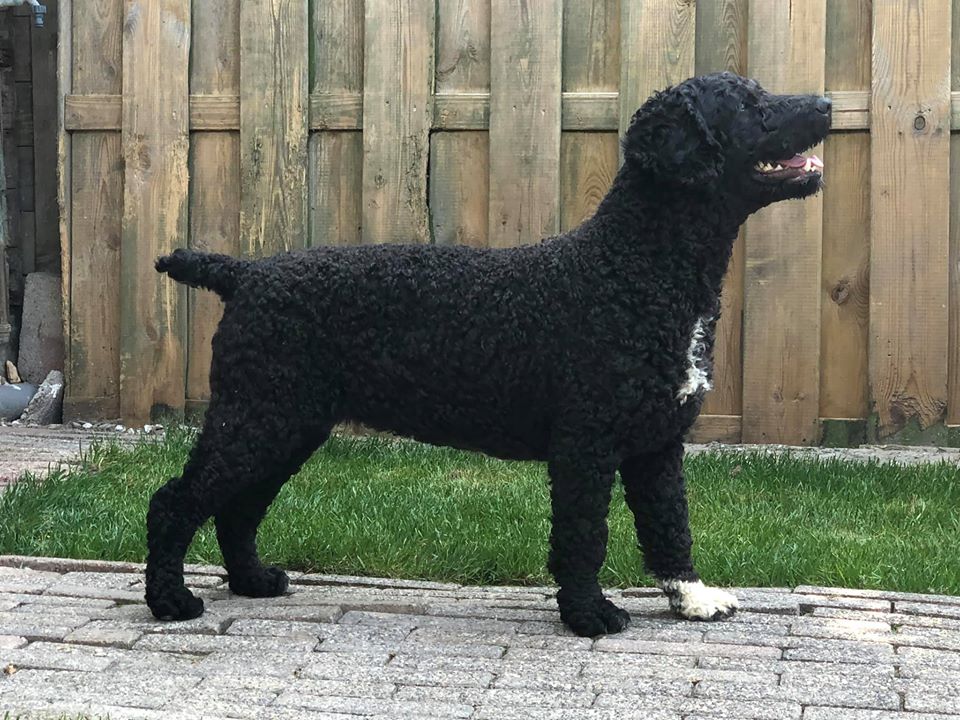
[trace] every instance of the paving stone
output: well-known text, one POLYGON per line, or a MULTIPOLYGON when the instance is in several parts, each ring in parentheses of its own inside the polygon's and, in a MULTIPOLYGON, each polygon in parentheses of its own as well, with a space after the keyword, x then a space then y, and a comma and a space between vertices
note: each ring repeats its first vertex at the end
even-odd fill
POLYGON ((321 642, 318 650, 322 652, 340 652, 351 649, 358 649, 394 651, 398 650, 402 641, 412 632, 404 627, 391 627, 376 625, 353 625, 331 624, 329 625, 320 625, 320 638, 321 642))
POLYGON ((143 573, 145 565, 141 564, 111 561, 80 559, 39 557, 15 555, 0 555, 0 567, 21 568, 26 568, 39 571, 45 571, 59 575, 74 571, 81 572, 114 572, 143 573))
POLYGON ((366 577, 357 577, 337 575, 311 574, 304 574, 293 580, 293 584, 316 585, 331 585, 366 586, 387 589, 397 588, 402 589, 427 590, 438 590, 455 591, 460 590, 461 586, 455 584, 424 581, 366 577))
POLYGON ((306 638, 321 638, 322 627, 319 623, 296 621, 249 619, 244 618, 232 623, 226 631, 228 635, 245 635, 306 638))
POLYGON ((67 597, 52 595, 20 595, 18 599, 23 609, 29 608, 34 609, 44 608, 43 612, 55 612, 57 608, 88 608, 94 610, 104 610, 118 608, 117 603, 111 600, 92 598, 67 597))
POLYGON ((63 584, 87 587, 93 587, 115 589, 126 589, 142 578, 137 574, 104 572, 72 571, 61 576, 57 584, 63 584))
POLYGON ((452 618, 473 618, 522 622, 554 622, 558 616, 558 610, 523 609, 459 603, 453 604, 445 603, 430 605, 426 611, 426 615, 437 615, 452 618))
POLYGON ((209 686, 204 682, 167 703, 164 707, 174 711, 189 712, 196 717, 204 718, 215 715, 233 718, 253 718, 277 698, 278 693, 254 689, 220 688, 209 686))
POLYGON ((569 709, 534 707, 518 707, 514 708, 481 706, 473 717, 476 720, 530 720, 534 718, 538 720, 680 720, 680 714, 672 711, 639 706, 632 708, 579 708, 573 713, 569 709))
POLYGON ((861 707, 883 709, 900 709, 900 697, 895 688, 894 678, 881 676, 868 677, 861 675, 815 675, 808 673, 797 674, 790 671, 783 673, 779 690, 791 698, 806 703, 813 699, 822 704, 826 703, 847 707, 861 707))
POLYGON ((789 635, 819 638, 864 641, 887 642, 894 642, 894 637, 892 628, 888 623, 854 620, 827 618, 802 617, 796 619, 790 626, 789 635))
POLYGON ((907 712, 895 712, 879 710, 851 709, 853 708, 822 706, 807 706, 803 716, 804 720, 956 720, 956 715, 951 715, 907 712))
POLYGON ((489 658, 501 658, 504 654, 505 650, 504 646, 494 645, 468 644, 444 643, 439 644, 419 643, 402 643, 397 652, 424 655, 442 655, 489 658))
POLYGON ((801 614, 805 614, 812 607, 832 607, 850 609, 885 611, 891 611, 891 600, 883 598, 852 597, 824 594, 806 594, 798 593, 794 595, 800 605, 801 614))
POLYGON ((584 691, 558 692, 545 690, 508 689, 447 688, 437 687, 400 687, 396 694, 396 699, 424 703, 448 703, 458 705, 478 706, 482 705, 495 706, 526 706, 564 708, 587 708, 593 703, 595 696, 594 692, 584 691))
POLYGON ((144 603, 144 595, 142 591, 134 591, 123 589, 104 587, 79 585, 62 582, 57 582, 46 588, 45 593, 53 595, 114 600, 118 602, 131 603, 144 603))
POLYGON ((899 646, 910 647, 918 647, 956 651, 960 652, 960 631, 921 627, 903 626, 893 637, 893 643, 899 646))
POLYGON ((673 643, 638 640, 624 640, 614 636, 601 638, 595 642, 595 650, 601 652, 650 653, 662 655, 707 656, 746 656, 780 658, 781 652, 779 648, 761 646, 690 642, 686 643, 673 643))
POLYGON ((891 663, 893 656, 893 646, 888 643, 797 637, 795 645, 783 651, 783 657, 787 660, 808 660, 849 663, 891 663))
POLYGON ((312 653, 291 653, 284 650, 265 652, 260 650, 239 652, 235 651, 220 650, 212 653, 201 660, 197 664, 198 671, 207 675, 228 675, 236 677, 249 676, 262 676, 281 677, 291 679, 295 677, 300 670, 312 658, 312 653))
POLYGON ((440 718, 469 718, 473 713, 474 709, 471 705, 436 702, 420 702, 389 699, 356 698, 333 696, 311 696, 295 691, 288 691, 281 694, 274 703, 277 706, 285 706, 318 710, 326 712, 343 713, 353 718, 357 715, 393 716, 399 718, 435 717, 440 718))
POLYGON ((30 640, 62 640, 66 635, 87 622, 89 618, 51 614, 5 612, 0 614, 0 635, 9 635, 20 636, 30 640))
POLYGON ((880 599, 890 601, 917 602, 935 603, 953 605, 960 605, 960 596, 950 596, 916 593, 905 593, 879 590, 836 588, 801 585, 794 590, 798 594, 837 597, 864 598, 880 599))
POLYGON ((26 645, 28 641, 23 637, 11 635, 0 635, 0 650, 4 650, 15 649, 26 645))
POLYGON ((518 634, 511 640, 510 647, 544 650, 589 650, 593 644, 593 639, 569 635, 523 635, 518 629, 518 634))
POLYGON ((506 633, 515 633, 518 626, 517 622, 475 618, 457 618, 423 615, 402 615, 386 613, 359 611, 352 611, 344 614, 340 620, 340 624, 383 625, 413 628, 433 627, 442 628, 452 631, 482 631, 506 633))
POLYGON ((786 635, 788 629, 786 625, 774 625, 752 626, 743 625, 739 626, 724 626, 715 630, 708 630, 703 637, 703 641, 709 643, 754 645, 759 646, 782 647, 789 645, 786 635))
POLYGON ((253 651, 266 652, 278 650, 294 653, 309 653, 317 647, 318 641, 314 639, 282 638, 267 636, 192 635, 144 635, 133 647, 134 651, 145 650, 196 653, 208 654, 219 650, 238 651, 253 651))
POLYGON ((218 588, 224 586, 225 580, 221 577, 213 575, 193 574, 185 574, 184 581, 187 586, 192 589, 205 588, 218 588))
POLYGON ((960 696, 954 695, 950 696, 942 695, 937 695, 932 688, 919 693, 906 692, 904 698, 904 709, 909 711, 939 713, 954 715, 960 715, 960 696))
MULTIPOLYGON (((21 568, 4 566, 0 566, 0 585, 14 588, 23 587, 48 587, 59 580, 60 576, 56 573, 35 570, 27 568, 21 568)), ((18 590, 12 590, 13 593, 18 590)))
POLYGON ((145 708, 158 708, 199 682, 200 678, 159 674, 147 676, 125 675, 119 676, 106 673, 98 673, 46 670, 24 670, 16 673, 0 684, 0 702, 6 702, 6 698, 15 695, 18 700, 56 700, 80 703, 91 702, 145 708))
POLYGON ((898 601, 893 603, 895 612, 911 615, 931 615, 935 616, 960 619, 960 605, 948 605, 932 603, 910 602, 900 602, 898 601))
POLYGON ((897 647, 895 661, 901 667, 901 675, 909 676, 912 668, 940 668, 944 671, 953 671, 960 672, 960 652, 914 647, 897 647))
MULTIPOLYGON (((770 700, 755 701, 743 699, 730 699, 694 697, 696 698, 670 699, 662 704, 685 716, 693 714, 702 716, 723 718, 740 717, 752 720, 800 720, 802 709, 800 704, 786 701, 770 700)), ((634 709, 636 705, 636 696, 608 693, 602 693, 596 698, 595 707, 601 708, 634 709)))
POLYGON ((152 674, 156 673, 201 676, 205 674, 199 663, 204 659, 205 655, 174 652, 166 652, 139 650, 132 651, 116 650, 121 654, 115 665, 110 668, 110 672, 133 674, 152 674))
POLYGON ((115 663, 120 656, 118 652, 105 649, 39 641, 17 649, 0 649, 0 667, 14 666, 19 669, 53 669, 94 672, 103 670, 115 663))
POLYGON ((236 604, 229 601, 211 602, 206 612, 241 619, 255 619, 331 623, 335 622, 342 616, 343 612, 340 607, 328 605, 298 605, 294 606, 272 605, 265 605, 261 602, 251 601, 241 604, 236 604))

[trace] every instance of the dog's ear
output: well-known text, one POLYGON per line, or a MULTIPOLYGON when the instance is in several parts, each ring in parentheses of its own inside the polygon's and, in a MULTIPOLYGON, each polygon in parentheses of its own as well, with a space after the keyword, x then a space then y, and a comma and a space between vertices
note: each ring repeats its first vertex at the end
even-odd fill
POLYGON ((721 146, 706 122, 690 89, 680 86, 656 94, 635 113, 621 143, 625 161, 652 173, 665 183, 673 182, 685 185, 701 184, 717 178, 723 172, 723 156, 721 146))

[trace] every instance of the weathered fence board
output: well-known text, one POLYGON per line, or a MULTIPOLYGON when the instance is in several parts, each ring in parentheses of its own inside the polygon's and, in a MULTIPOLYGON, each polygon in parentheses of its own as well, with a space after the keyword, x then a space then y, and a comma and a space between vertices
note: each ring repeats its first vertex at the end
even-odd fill
MULTIPOLYGON (((717 325, 713 390, 707 397, 703 410, 705 414, 715 415, 741 416, 742 411, 743 380, 742 349, 744 281, 744 266, 745 260, 744 233, 742 229, 735 244, 725 280, 721 303, 721 316, 717 325)), ((699 4, 696 22, 696 73, 702 73, 730 70, 742 74, 746 72, 748 27, 747 0, 724 0, 717 2, 699 4)))
POLYGON ((365 5, 364 43, 363 148, 363 242, 429 242, 430 234, 427 204, 427 174, 432 103, 435 3, 431 0, 367 0, 365 5))
POLYGON ((400 241, 497 247, 526 243, 574 226, 592 213, 618 169, 618 134, 650 93, 696 73, 727 69, 753 74, 774 92, 823 91, 834 99, 834 133, 824 146, 828 187, 822 198, 770 208, 752 220, 736 245, 727 275, 716 349, 714 386, 692 439, 817 442, 827 428, 830 442, 862 440, 872 414, 875 437, 951 439, 947 423, 960 424, 960 139, 952 138, 953 173, 948 186, 947 130, 960 131, 960 0, 768 0, 586 0, 579 2, 512 0, 161 0, 93 0, 82 5, 63 0, 60 69, 61 238, 67 332, 68 417, 117 417, 133 422, 159 408, 201 407, 206 398, 210 339, 221 307, 210 293, 183 293, 151 270, 153 256, 175 245, 257 255, 305 245, 400 241), (153 41, 141 53, 143 22, 153 22, 153 41), (183 47, 171 38, 191 33, 189 71, 183 47), (173 8, 176 20, 156 26, 157 13, 173 8), (914 436, 902 430, 931 422, 935 429, 914 436), (950 51, 954 56, 952 89, 947 82, 950 51), (913 128, 921 109, 925 126, 913 128))
POLYGON ((124 198, 120 261, 120 351, 120 407, 123 418, 142 424, 158 417, 181 414, 185 403, 185 289, 154 272, 155 258, 183 244, 187 236, 188 166, 188 72, 191 14, 189 0, 126 0, 123 30, 123 118, 124 198))
MULTIPOLYGON (((189 243, 192 248, 235 255, 240 253, 240 154, 239 133, 232 131, 195 133, 190 145, 189 243)), ((240 8, 236 3, 219 0, 193 4, 193 34, 204 41, 191 43, 190 92, 207 94, 212 97, 238 95, 240 84, 239 50, 240 32, 240 8)), ((209 373, 212 337, 222 313, 222 305, 216 294, 200 290, 188 289, 188 328, 186 390, 187 410, 209 398, 209 373)))
MULTIPOLYGON (((824 194, 821 305, 820 417, 845 421, 867 417, 868 405, 869 242, 870 234, 870 136, 862 133, 835 133, 826 140, 824 158, 828 174, 829 191, 824 194)), ((864 91, 870 88, 872 0, 827 0, 826 83, 831 89, 843 91, 864 91)), ((855 421, 856 432, 861 433, 866 428, 861 421, 855 421)))
MULTIPOLYGON (((620 0, 591 0, 579 3, 564 3, 563 11, 562 88, 567 97, 599 97, 600 102, 591 103, 592 108, 603 108, 606 97, 616 95, 620 79, 620 0)), ((612 132, 571 131, 562 133, 560 159, 560 230, 568 230, 593 214, 609 187, 618 169, 619 134, 612 132)), ((561 108, 563 123, 563 104, 561 108)))
MULTIPOLYGON (((949 316, 950 328, 948 342, 948 407, 947 422, 951 425, 960 425, 960 135, 952 135, 951 140, 950 190, 949 291, 949 316)), ((960 0, 953 0, 952 15, 952 32, 951 87, 954 98, 960 89, 960 0)))
MULTIPOLYGON (((782 442, 794 444, 813 444, 819 441, 820 260, 822 231, 822 195, 799 203, 780 203, 764 209, 748 222, 746 231, 745 324, 744 368, 743 437, 745 442, 782 442)), ((748 63, 749 73, 769 88, 821 94, 824 89, 825 28, 826 12, 825 0, 774 0, 750 6, 748 63)))
POLYGON ((950 76, 950 0, 928 0, 905 3, 900 0, 874 0, 871 137, 870 376, 877 432, 882 436, 910 429, 924 430, 943 420, 945 414, 947 382, 948 269, 944 260, 948 255, 949 178, 950 76))
POLYGON ((491 56, 498 59, 491 67, 489 225, 490 245, 496 247, 535 243, 559 230, 559 201, 561 54, 562 5, 559 0, 544 0, 536 5, 522 0, 491 0, 491 56))
POLYGON ((308 120, 308 23, 307 0, 260 0, 256 2, 242 2, 240 8, 240 223, 241 249, 246 254, 257 256, 307 246, 307 212, 306 183, 308 120))
MULTIPOLYGON (((65 401, 65 415, 76 417, 119 417, 120 353, 120 253, 123 204, 123 163, 120 133, 115 131, 92 131, 65 137, 64 142, 69 141, 69 155, 65 155, 65 169, 77 180, 64 187, 66 239, 63 249, 65 268, 69 275, 69 292, 65 293, 65 326, 68 338, 66 374, 69 379, 65 401)), ((70 92, 84 94, 121 92, 123 0, 97 0, 86 5, 84 13, 73 13, 72 33, 64 31, 61 36, 72 43, 72 52, 61 58, 61 65, 72 73, 70 92)), ((64 2, 60 12, 71 11, 72 3, 64 2)))
MULTIPOLYGON (((310 241, 312 245, 344 245, 357 244, 361 241, 362 209, 362 172, 363 140, 360 131, 325 130, 311 135, 309 146, 309 195, 310 241)), ((363 0, 330 0, 312 4, 311 31, 311 97, 318 97, 349 93, 360 98, 363 86, 363 0)))
MULTIPOLYGON (((462 244, 474 246, 488 245, 489 195, 489 137, 487 133, 452 130, 433 133, 430 143, 430 211, 433 239, 437 244, 462 244)), ((478 92, 490 93, 490 4, 464 0, 454 1, 438 3, 435 90, 437 98, 478 92)))

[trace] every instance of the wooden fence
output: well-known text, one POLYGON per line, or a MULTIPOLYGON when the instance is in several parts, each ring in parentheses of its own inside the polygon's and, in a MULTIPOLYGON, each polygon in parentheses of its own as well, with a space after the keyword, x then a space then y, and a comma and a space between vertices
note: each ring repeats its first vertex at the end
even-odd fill
POLYGON ((153 257, 178 245, 253 255, 308 245, 405 241, 500 246, 538 241, 542 235, 571 227, 592 212, 618 167, 617 132, 651 91, 697 73, 729 68, 755 77, 775 92, 828 92, 834 99, 836 131, 825 144, 828 189, 818 200, 774 206, 752 219, 736 249, 725 287, 715 385, 695 434, 700 439, 803 443, 855 441, 864 437, 949 442, 960 419, 960 222, 960 139, 949 134, 960 125, 960 0, 291 0, 84 0, 82 5, 64 0, 61 6, 61 194, 68 342, 68 414, 143 421, 159 412, 191 410, 206 399, 209 346, 220 308, 210 294, 184 292, 152 271, 153 257))

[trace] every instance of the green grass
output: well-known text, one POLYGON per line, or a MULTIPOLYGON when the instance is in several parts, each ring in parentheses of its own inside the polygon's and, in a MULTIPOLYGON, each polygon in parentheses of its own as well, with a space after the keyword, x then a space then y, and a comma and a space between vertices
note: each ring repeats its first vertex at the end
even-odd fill
MULTIPOLYGON (((261 528, 260 545, 264 559, 295 570, 421 578, 480 584, 538 584, 550 581, 545 566, 549 520, 548 488, 543 464, 509 463, 457 451, 379 439, 333 438, 284 489, 261 528)), ((806 583, 960 594, 960 485, 955 468, 946 464, 908 467, 726 452, 688 458, 686 462, 697 568, 708 581, 728 585, 787 586, 806 583)), ((143 561, 145 554, 144 516, 150 493, 169 477, 179 473, 193 437, 179 430, 160 442, 127 449, 111 446, 94 447, 79 469, 56 473, 41 483, 28 477, 0 497, 0 553, 143 561)), ((601 579, 608 586, 646 584, 629 514, 618 485, 611 510, 609 554, 601 579)), ((212 525, 202 528, 187 557, 190 562, 220 563, 212 525)))

